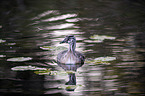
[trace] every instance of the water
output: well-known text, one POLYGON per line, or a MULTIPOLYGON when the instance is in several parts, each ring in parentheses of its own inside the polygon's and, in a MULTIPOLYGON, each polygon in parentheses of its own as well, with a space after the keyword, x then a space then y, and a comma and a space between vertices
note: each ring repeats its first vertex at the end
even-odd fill
POLYGON ((24 0, 9 1, 5 0, 0 3, 1 8, 0 11, 0 59, 0 96, 23 95, 48 96, 46 95, 61 96, 134 96, 141 96, 145 95, 144 88, 145 90, 145 80, 144 75, 145 63, 144 54, 145 50, 144 37, 144 14, 144 2, 141 0, 136 1, 126 0, 99 0, 93 1, 87 0, 83 1, 69 0, 65 2, 61 0, 55 0, 51 1, 45 0, 24 0), (76 50, 83 53, 86 59, 85 64, 77 68, 77 72, 71 72, 75 75, 76 81, 76 85, 72 86, 66 86, 66 84, 69 80, 69 72, 65 72, 64 69, 56 64, 56 58, 57 54, 67 48, 67 44, 60 45, 59 43, 65 36, 71 34, 75 35, 77 40, 77 46, 76 50), (98 62, 98 58, 107 58, 108 57, 116 58, 110 61, 104 61, 102 59, 98 62), (14 59, 14 61, 9 61, 10 58, 15 58, 17 57, 21 57, 23 58, 14 59), (114 39, 106 39, 109 35, 114 39), (75 90, 67 90, 68 87, 75 90), (41 71, 36 70, 40 67, 41 71), (25 61, 23 57, 28 58, 25 61), (13 68, 19 68, 16 70, 13 68))

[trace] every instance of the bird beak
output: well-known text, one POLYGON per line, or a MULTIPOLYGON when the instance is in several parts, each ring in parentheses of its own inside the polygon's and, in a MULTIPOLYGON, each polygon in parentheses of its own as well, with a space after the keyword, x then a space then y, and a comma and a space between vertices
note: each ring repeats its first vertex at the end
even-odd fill
POLYGON ((61 41, 60 44, 65 43, 64 41, 61 41))
POLYGON ((65 38, 64 40, 60 42, 60 44, 64 43, 68 43, 68 38, 65 38))

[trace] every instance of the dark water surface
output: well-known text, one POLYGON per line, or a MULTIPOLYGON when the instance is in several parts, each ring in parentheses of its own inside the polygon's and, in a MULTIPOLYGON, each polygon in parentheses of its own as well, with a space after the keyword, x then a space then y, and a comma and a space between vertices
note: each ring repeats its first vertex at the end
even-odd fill
POLYGON ((123 0, 51 0, 1 0, 0 3, 1 8, 0 9, 0 96, 16 96, 14 95, 23 96, 31 95, 38 96, 106 96, 145 96, 145 74, 145 35, 144 31, 145 27, 145 9, 143 0, 123 0), (75 73, 76 79, 76 85, 74 89, 70 91, 66 89, 66 84, 69 80, 68 74, 64 74, 65 72, 61 67, 56 64, 56 58, 57 54, 69 46, 66 44, 60 45, 59 42, 62 41, 65 36, 70 34, 75 35, 77 40, 77 47, 76 49, 84 54, 86 58, 85 64, 78 68, 75 73), (117 58, 109 63, 95 63, 96 58, 100 57, 112 57, 117 58), (37 73, 37 70, 32 70, 31 67, 35 67, 50 69, 53 73, 43 75, 37 73), (8 60, 15 57, 30 57, 31 60, 18 62, 17 60, 11 61, 8 60), (21 68, 17 70, 12 69, 21 66, 26 66, 30 68, 28 68, 21 70, 21 68), (106 36, 110 36, 115 39, 108 39, 102 40, 106 36), (96 36, 100 36, 101 39, 91 39, 96 36), (41 47, 47 46, 51 48, 46 50, 41 47))

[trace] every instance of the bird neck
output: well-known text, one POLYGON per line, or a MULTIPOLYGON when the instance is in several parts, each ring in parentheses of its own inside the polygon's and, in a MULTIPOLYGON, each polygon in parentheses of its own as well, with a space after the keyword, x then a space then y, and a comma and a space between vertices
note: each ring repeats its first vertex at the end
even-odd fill
POLYGON ((70 42, 69 47, 68 51, 73 52, 74 54, 76 46, 76 42, 72 42, 74 43, 71 43, 70 42))

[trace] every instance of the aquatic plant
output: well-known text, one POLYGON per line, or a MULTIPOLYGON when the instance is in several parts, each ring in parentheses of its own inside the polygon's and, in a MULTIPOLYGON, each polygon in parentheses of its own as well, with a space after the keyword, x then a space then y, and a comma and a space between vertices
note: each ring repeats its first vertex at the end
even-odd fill
POLYGON ((3 43, 7 41, 5 40, 0 39, 0 43, 3 43))
POLYGON ((20 62, 32 60, 32 58, 30 57, 14 57, 16 58, 11 58, 7 59, 7 61, 18 62, 20 62))
POLYGON ((103 35, 94 35, 89 37, 91 38, 88 40, 84 40, 84 42, 93 43, 100 43, 104 41, 105 39, 112 40, 116 39, 116 37, 103 35))
POLYGON ((11 70, 16 71, 22 71, 31 70, 35 71, 38 70, 48 70, 46 68, 42 68, 34 66, 28 65, 30 66, 20 66, 12 67, 11 70))
POLYGON ((6 55, 0 55, 0 58, 6 57, 6 55))
POLYGON ((99 57, 92 60, 87 60, 86 63, 97 64, 104 64, 109 65, 110 63, 110 61, 116 60, 116 57, 110 57, 106 56, 108 57, 99 57))

